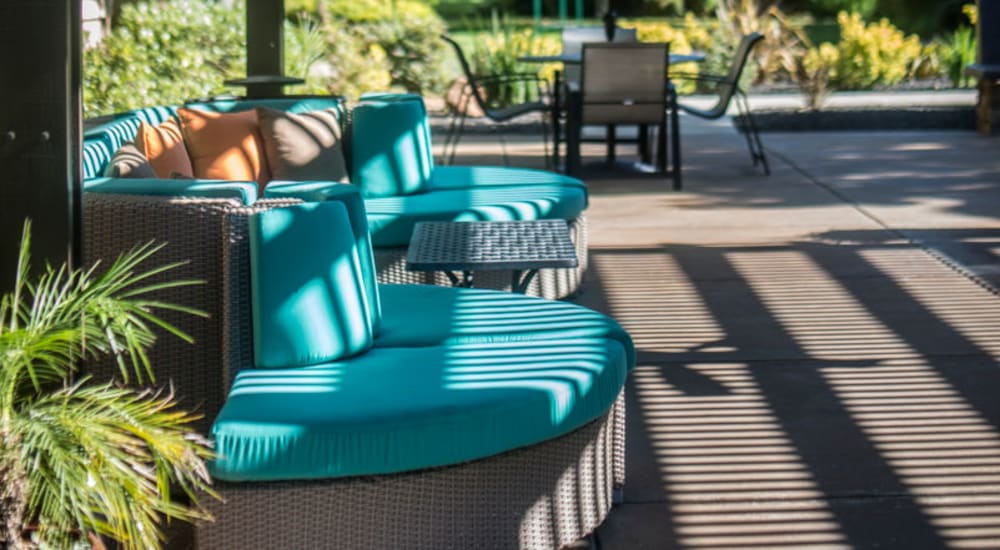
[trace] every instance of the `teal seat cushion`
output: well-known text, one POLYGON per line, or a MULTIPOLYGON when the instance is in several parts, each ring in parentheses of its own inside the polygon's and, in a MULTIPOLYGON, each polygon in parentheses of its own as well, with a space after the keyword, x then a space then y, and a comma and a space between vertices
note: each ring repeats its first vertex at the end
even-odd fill
POLYGON ((628 365, 620 342, 599 338, 575 338, 565 340, 457 345, 417 348, 377 348, 353 359, 294 369, 248 369, 239 373, 212 430, 218 456, 209 467, 214 478, 231 481, 314 479, 395 473, 467 462, 562 436, 605 414, 624 386, 628 365))
POLYGON ((619 342, 623 346, 629 366, 635 363, 634 346, 628 333, 614 320, 596 311, 567 302, 555 301, 520 294, 477 289, 421 285, 379 284, 379 291, 382 307, 382 324, 374 342, 375 347, 407 347, 447 345, 463 343, 506 343, 578 338, 608 338, 619 342))
POLYGON ((366 100, 357 105, 353 111, 350 136, 351 166, 351 182, 360 186, 365 197, 383 197, 412 194, 425 191, 433 168, 430 135, 427 125, 427 114, 422 101, 366 100))
POLYGON ((413 195, 369 199, 365 201, 373 247, 389 247, 406 246, 409 242, 415 224, 420 221, 491 221, 557 219, 571 220, 577 218, 586 208, 587 195, 585 189, 573 186, 546 184, 532 185, 445 190, 413 195))
POLYGON ((249 229, 251 260, 251 288, 255 365, 264 368, 290 368, 330 361, 366 351, 373 344, 373 329, 357 247, 358 242, 353 233, 347 208, 340 202, 302 204, 260 212, 250 218, 249 229))
POLYGON ((551 184, 575 186, 586 190, 586 185, 583 181, 568 175, 549 171, 523 168, 492 166, 436 166, 431 174, 428 189, 436 190, 463 189, 473 187, 501 187, 513 185, 546 185, 551 184))

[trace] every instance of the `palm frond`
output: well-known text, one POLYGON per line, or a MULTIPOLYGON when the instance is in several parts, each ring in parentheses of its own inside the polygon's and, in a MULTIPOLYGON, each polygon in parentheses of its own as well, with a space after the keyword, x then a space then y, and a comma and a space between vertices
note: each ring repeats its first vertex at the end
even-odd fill
POLYGON ((30 223, 26 221, 14 290, 0 298, 0 484, 16 491, 11 494, 24 509, 24 517, 3 518, 3 529, 27 520, 37 523, 43 545, 66 548, 82 535, 91 532, 116 538, 126 548, 158 548, 163 537, 161 522, 167 517, 188 521, 208 516, 197 500, 201 494, 212 494, 204 461, 210 454, 209 443, 190 430, 190 423, 200 417, 176 409, 173 394, 140 393, 108 385, 85 387, 83 379, 73 384, 76 366, 82 359, 112 353, 127 381, 132 372, 140 383, 154 376, 146 350, 155 341, 157 328, 190 342, 190 337, 158 316, 162 310, 204 316, 195 309, 156 301, 156 291, 198 283, 194 281, 156 282, 155 278, 184 264, 176 263, 144 270, 141 264, 163 247, 149 242, 123 254, 101 272, 98 263, 85 270, 47 267, 35 281, 29 281, 30 223), (172 497, 172 488, 182 493, 191 504, 186 505, 172 497))
POLYGON ((108 385, 83 387, 82 383, 39 398, 25 415, 15 420, 14 429, 21 434, 19 451, 22 463, 31 464, 26 481, 30 491, 29 512, 38 516, 43 539, 59 542, 73 531, 97 533, 115 538, 127 548, 157 548, 163 536, 162 521, 167 516, 187 521, 207 518, 207 513, 197 505, 188 508, 171 497, 171 487, 175 487, 197 504, 198 491, 213 494, 204 461, 210 454, 207 441, 191 433, 188 426, 198 417, 176 409, 172 394, 137 392, 108 385))

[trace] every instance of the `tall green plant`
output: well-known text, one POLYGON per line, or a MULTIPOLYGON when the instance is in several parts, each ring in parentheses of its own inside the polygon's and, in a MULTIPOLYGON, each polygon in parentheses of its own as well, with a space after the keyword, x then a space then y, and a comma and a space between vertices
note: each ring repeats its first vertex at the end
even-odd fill
POLYGON ((49 267, 34 282, 29 280, 30 223, 25 222, 14 289, 0 300, 0 536, 10 548, 50 547, 63 548, 91 533, 111 537, 128 549, 158 548, 163 538, 162 518, 192 520, 208 517, 198 500, 200 491, 211 491, 204 461, 210 454, 207 442, 188 428, 196 417, 175 408, 172 394, 133 391, 108 384, 90 384, 85 376, 75 380, 79 361, 113 353, 125 378, 134 376, 139 383, 153 378, 145 349, 155 340, 154 326, 186 339, 185 335, 159 318, 155 312, 167 310, 198 314, 189 308, 162 303, 150 297, 151 292, 195 282, 151 283, 150 278, 177 266, 171 265, 139 272, 140 265, 161 247, 149 244, 124 254, 104 272, 49 267), (23 537, 27 526, 34 528, 33 541, 23 537), (191 504, 181 504, 180 494, 191 504))

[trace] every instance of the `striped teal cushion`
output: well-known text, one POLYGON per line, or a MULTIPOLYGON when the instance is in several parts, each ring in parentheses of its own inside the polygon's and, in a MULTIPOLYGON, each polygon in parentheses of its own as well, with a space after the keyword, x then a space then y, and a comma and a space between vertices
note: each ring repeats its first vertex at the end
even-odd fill
POLYGON ((363 352, 371 347, 373 340, 373 320, 358 252, 358 241, 355 237, 348 212, 342 202, 308 203, 256 213, 250 220, 251 286, 255 365, 262 368, 289 368, 331 361, 363 352))

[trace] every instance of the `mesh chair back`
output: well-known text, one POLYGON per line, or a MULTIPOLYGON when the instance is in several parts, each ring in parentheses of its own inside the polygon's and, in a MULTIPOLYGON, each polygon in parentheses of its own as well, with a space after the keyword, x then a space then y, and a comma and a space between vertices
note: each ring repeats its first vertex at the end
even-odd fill
POLYGON ((669 47, 667 43, 606 43, 587 43, 583 47, 581 83, 582 123, 587 124, 659 124, 664 120, 666 109, 668 53, 669 47))
POLYGON ((477 105, 484 113, 488 113, 490 110, 485 99, 482 95, 482 89, 475 77, 460 45, 448 35, 441 35, 441 38, 450 44, 454 50, 458 59, 470 89, 473 98, 477 105))
POLYGON ((756 44, 765 38, 760 33, 754 32, 743 37, 734 55, 732 64, 724 80, 720 82, 717 91, 719 95, 718 103, 708 112, 711 117, 720 117, 725 114, 734 94, 738 91, 740 78, 751 53, 756 44))
MULTIPOLYGON (((567 55, 578 55, 582 53, 583 43, 590 43, 607 42, 605 31, 604 27, 570 27, 562 29, 562 54, 567 55)), ((623 28, 617 27, 612 42, 617 43, 637 43, 637 30, 633 28, 623 28)), ((564 68, 563 73, 565 82, 574 87, 579 85, 580 79, 580 65, 567 64, 564 68)))

